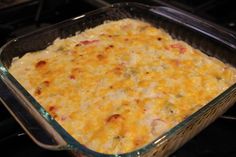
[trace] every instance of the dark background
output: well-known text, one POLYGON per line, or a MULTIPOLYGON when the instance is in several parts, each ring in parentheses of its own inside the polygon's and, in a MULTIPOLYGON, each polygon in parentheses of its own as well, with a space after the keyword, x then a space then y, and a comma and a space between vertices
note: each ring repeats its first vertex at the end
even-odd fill
MULTIPOLYGON (((43 27, 51 25, 69 18, 74 17, 107 5, 118 2, 128 2, 124 0, 70 0, 0 0, 0 46, 1 46, 11 39, 43 27)), ((187 143, 170 157, 236 157, 236 106, 234 105, 231 109, 194 138, 187 143)), ((49 151, 39 147, 27 136, 1 103, 0 104, 0 150, 2 155, 9 157, 63 157, 71 156, 65 151, 58 151, 60 152, 49 151)), ((156 5, 161 5, 178 8, 184 10, 208 20, 224 27, 230 30, 234 33, 236 32, 236 6, 234 0, 154 0, 144 1, 140 0, 136 0, 135 2, 140 2, 155 6, 156 5)), ((0 96, 9 94, 6 91, 2 90, 3 85, 0 81, 0 96)))

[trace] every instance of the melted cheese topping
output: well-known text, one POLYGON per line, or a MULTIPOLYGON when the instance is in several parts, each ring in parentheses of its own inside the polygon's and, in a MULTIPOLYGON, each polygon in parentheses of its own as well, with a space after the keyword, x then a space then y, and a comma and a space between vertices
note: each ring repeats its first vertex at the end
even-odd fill
POLYGON ((75 36, 64 39, 58 39, 50 46, 44 50, 32 53, 27 53, 23 57, 14 59, 9 71, 63 127, 70 134, 82 144, 89 148, 99 152, 112 154, 129 152, 139 148, 149 143, 156 138, 167 131, 206 104, 229 87, 236 82, 236 70, 216 59, 206 55, 182 41, 176 40, 164 31, 156 28, 147 23, 141 21, 129 19, 125 19, 117 21, 111 21, 85 31, 75 36))

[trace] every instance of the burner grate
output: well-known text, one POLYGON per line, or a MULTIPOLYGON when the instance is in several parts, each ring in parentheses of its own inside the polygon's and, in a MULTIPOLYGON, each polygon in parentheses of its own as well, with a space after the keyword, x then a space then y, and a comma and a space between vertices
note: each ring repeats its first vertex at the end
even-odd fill
POLYGON ((1 0, 0 3, 0 9, 4 9, 8 8, 21 4, 25 3, 31 0, 1 0))

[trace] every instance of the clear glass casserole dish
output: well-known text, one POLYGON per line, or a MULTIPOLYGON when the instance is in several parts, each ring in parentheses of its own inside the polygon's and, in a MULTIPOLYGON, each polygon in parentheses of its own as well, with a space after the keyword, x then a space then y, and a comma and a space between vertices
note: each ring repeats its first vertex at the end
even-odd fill
POLYGON ((6 85, 5 90, 11 94, 11 98, 5 95, 1 96, 1 100, 6 107, 34 141, 43 148, 54 150, 68 150, 72 152, 77 156, 163 156, 167 156, 180 147, 219 116, 225 112, 228 108, 232 106, 236 99, 236 84, 235 84, 202 108, 193 114, 173 128, 147 145, 139 149, 129 153, 121 154, 102 154, 89 149, 82 145, 66 132, 49 114, 15 79, 8 71, 10 65, 13 58, 17 56, 21 56, 28 52, 44 49, 54 41, 58 37, 63 38, 74 35, 77 31, 82 31, 88 28, 94 27, 108 20, 116 20, 126 18, 142 19, 147 22, 168 32, 173 37, 185 41, 193 47, 199 49, 211 56, 213 56, 226 63, 236 66, 236 38, 234 34, 227 30, 181 11, 161 6, 153 7, 136 3, 121 3, 100 9, 89 13, 85 15, 79 16, 55 25, 26 35, 13 40, 9 42, 1 48, 0 57, 0 67, 1 81, 6 85))

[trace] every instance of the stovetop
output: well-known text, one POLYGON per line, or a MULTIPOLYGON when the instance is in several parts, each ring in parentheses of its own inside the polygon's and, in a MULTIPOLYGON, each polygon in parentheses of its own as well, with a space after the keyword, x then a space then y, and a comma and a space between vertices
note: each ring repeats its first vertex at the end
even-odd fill
MULTIPOLYGON (((73 17, 80 15, 84 13, 109 4, 117 2, 126 2, 126 0, 87 0, 82 1, 74 0, 52 0, 48 1, 44 0, 4 0, 0 2, 0 46, 9 40, 15 37, 64 20, 73 17)), ((222 116, 173 154, 170 156, 173 157, 236 157, 236 105, 235 105, 222 116)), ((50 151, 37 146, 25 133, 0 102, 0 147, 1 153, 8 157, 64 157, 70 156, 72 155, 65 151, 50 151)), ((236 11, 234 8, 234 0, 151 0, 147 1, 139 0, 132 0, 136 2, 142 2, 151 5, 160 5, 179 8, 216 23, 231 30, 231 31, 236 32, 236 11)), ((5 91, 1 90, 4 85, 0 81, 0 98, 3 94, 8 95, 5 91)))

